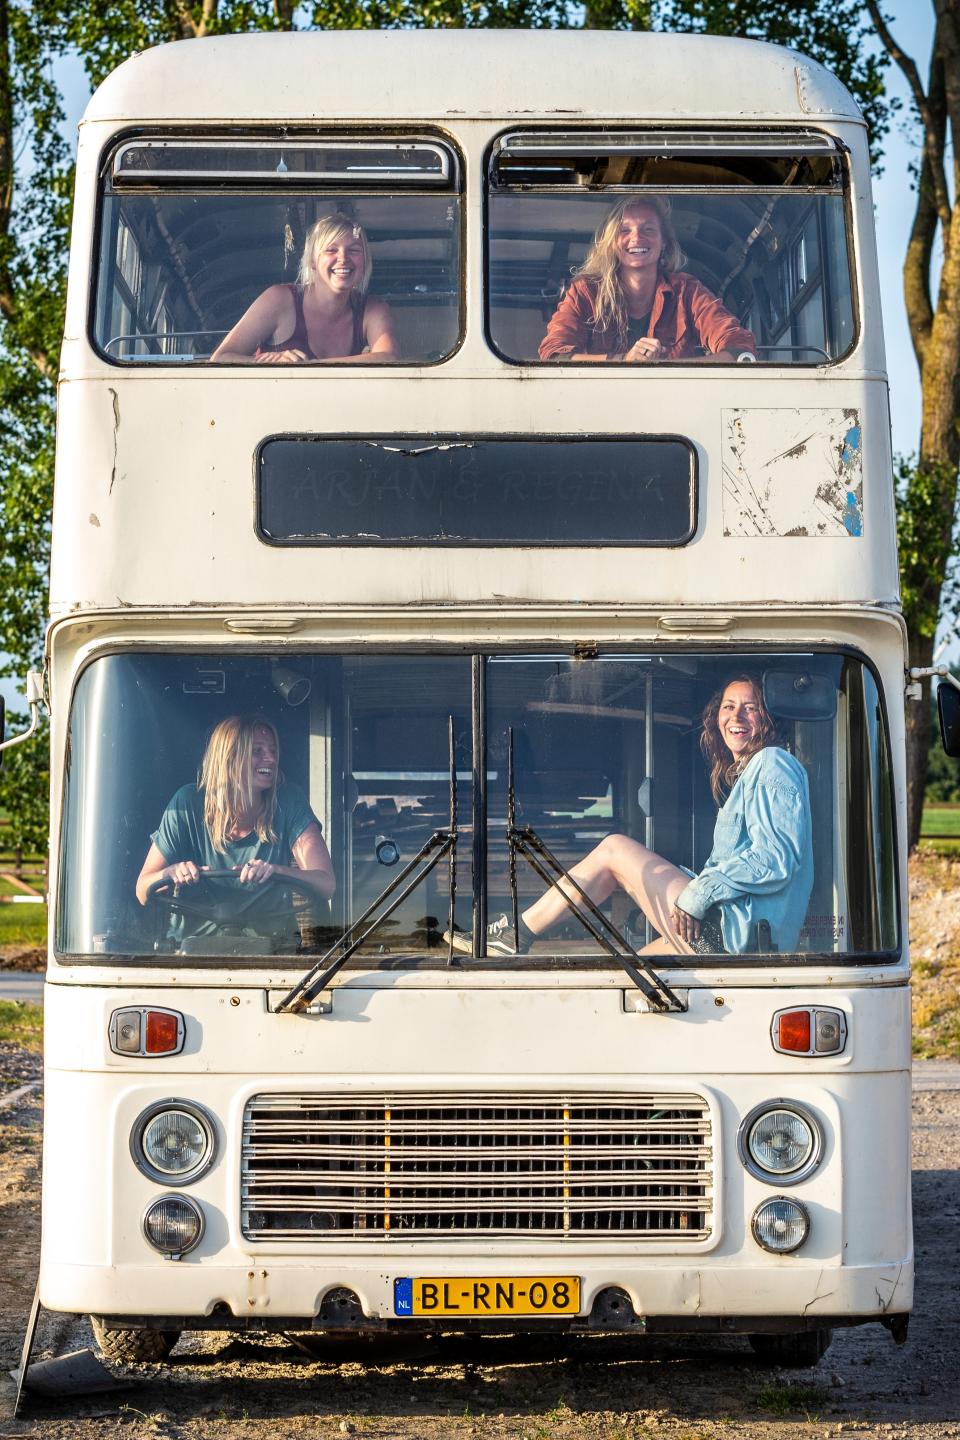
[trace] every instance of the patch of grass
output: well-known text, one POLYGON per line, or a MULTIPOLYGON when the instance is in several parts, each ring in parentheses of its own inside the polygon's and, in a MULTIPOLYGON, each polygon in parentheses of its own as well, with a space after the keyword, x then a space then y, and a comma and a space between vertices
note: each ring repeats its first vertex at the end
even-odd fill
POLYGON ((42 948, 46 947, 47 929, 47 906, 34 904, 12 904, 2 903, 0 907, 0 948, 17 946, 42 948))
POLYGON ((804 1414, 808 1420, 817 1418, 816 1409, 824 1404, 826 1397, 825 1392, 819 1388, 805 1385, 781 1383, 771 1383, 757 1392, 754 1398, 756 1407, 781 1416, 792 1414, 804 1414))
POLYGON ((43 1013, 42 1006, 5 1000, 0 1000, 0 1042, 11 1044, 23 1049, 38 1052, 42 1050, 43 1013))
POLYGON ((929 805, 924 808, 921 824, 921 838, 919 849, 922 854, 931 855, 940 855, 956 858, 960 855, 960 808, 944 807, 929 805))

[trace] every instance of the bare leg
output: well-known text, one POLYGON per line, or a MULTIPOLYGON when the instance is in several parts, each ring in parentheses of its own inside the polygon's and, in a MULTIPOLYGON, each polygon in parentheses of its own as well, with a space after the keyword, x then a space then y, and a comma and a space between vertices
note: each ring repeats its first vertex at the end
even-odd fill
MULTIPOLYGON (((669 949, 687 951, 691 948, 679 939, 672 925, 672 911, 678 897, 689 881, 688 875, 642 844, 627 837, 615 834, 607 837, 569 872, 598 906, 620 887, 633 898, 651 924, 669 943, 669 949)), ((576 897, 576 891, 565 881, 560 881, 523 913, 523 921, 534 934, 541 934, 570 911, 571 905, 566 896, 576 897)))

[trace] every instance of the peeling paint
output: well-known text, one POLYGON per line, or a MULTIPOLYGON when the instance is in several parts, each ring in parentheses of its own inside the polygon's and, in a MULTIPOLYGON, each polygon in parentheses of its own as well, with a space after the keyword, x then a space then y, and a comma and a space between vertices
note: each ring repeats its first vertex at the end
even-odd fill
POLYGON ((113 416, 113 460, 108 494, 112 492, 117 476, 118 442, 118 435, 120 424, 120 412, 118 392, 110 386, 109 393, 112 398, 113 416))
POLYGON ((89 516, 89 524, 96 528, 100 528, 100 523, 99 519, 95 513, 91 512, 89 516))
POLYGON ((738 409, 723 411, 723 515, 725 536, 803 537, 808 538, 835 537, 861 538, 863 534, 862 457, 862 425, 856 409, 738 409))

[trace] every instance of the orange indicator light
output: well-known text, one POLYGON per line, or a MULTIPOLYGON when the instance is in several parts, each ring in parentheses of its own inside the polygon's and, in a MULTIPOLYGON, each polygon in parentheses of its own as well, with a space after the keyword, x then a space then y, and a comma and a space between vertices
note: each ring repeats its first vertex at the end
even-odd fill
POLYGON ((148 1010, 145 1016, 145 1054, 161 1054, 173 1052, 178 1049, 178 1015, 169 1012, 148 1010))
POLYGON ((778 1038, 779 1046, 782 1050, 806 1053, 811 1050, 811 1016, 809 1010, 798 1010, 781 1013, 778 1018, 778 1038))

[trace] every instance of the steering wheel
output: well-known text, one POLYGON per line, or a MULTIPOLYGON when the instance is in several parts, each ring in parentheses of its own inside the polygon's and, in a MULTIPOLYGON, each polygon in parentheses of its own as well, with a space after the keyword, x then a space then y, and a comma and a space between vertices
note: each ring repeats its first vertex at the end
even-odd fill
POLYGON ((177 887, 172 879, 161 877, 149 887, 146 898, 148 904, 156 904, 178 915, 192 916, 224 928, 242 925, 244 917, 264 895, 282 888, 297 888, 289 878, 272 875, 265 881, 240 886, 237 869, 201 870, 197 881, 177 887))

